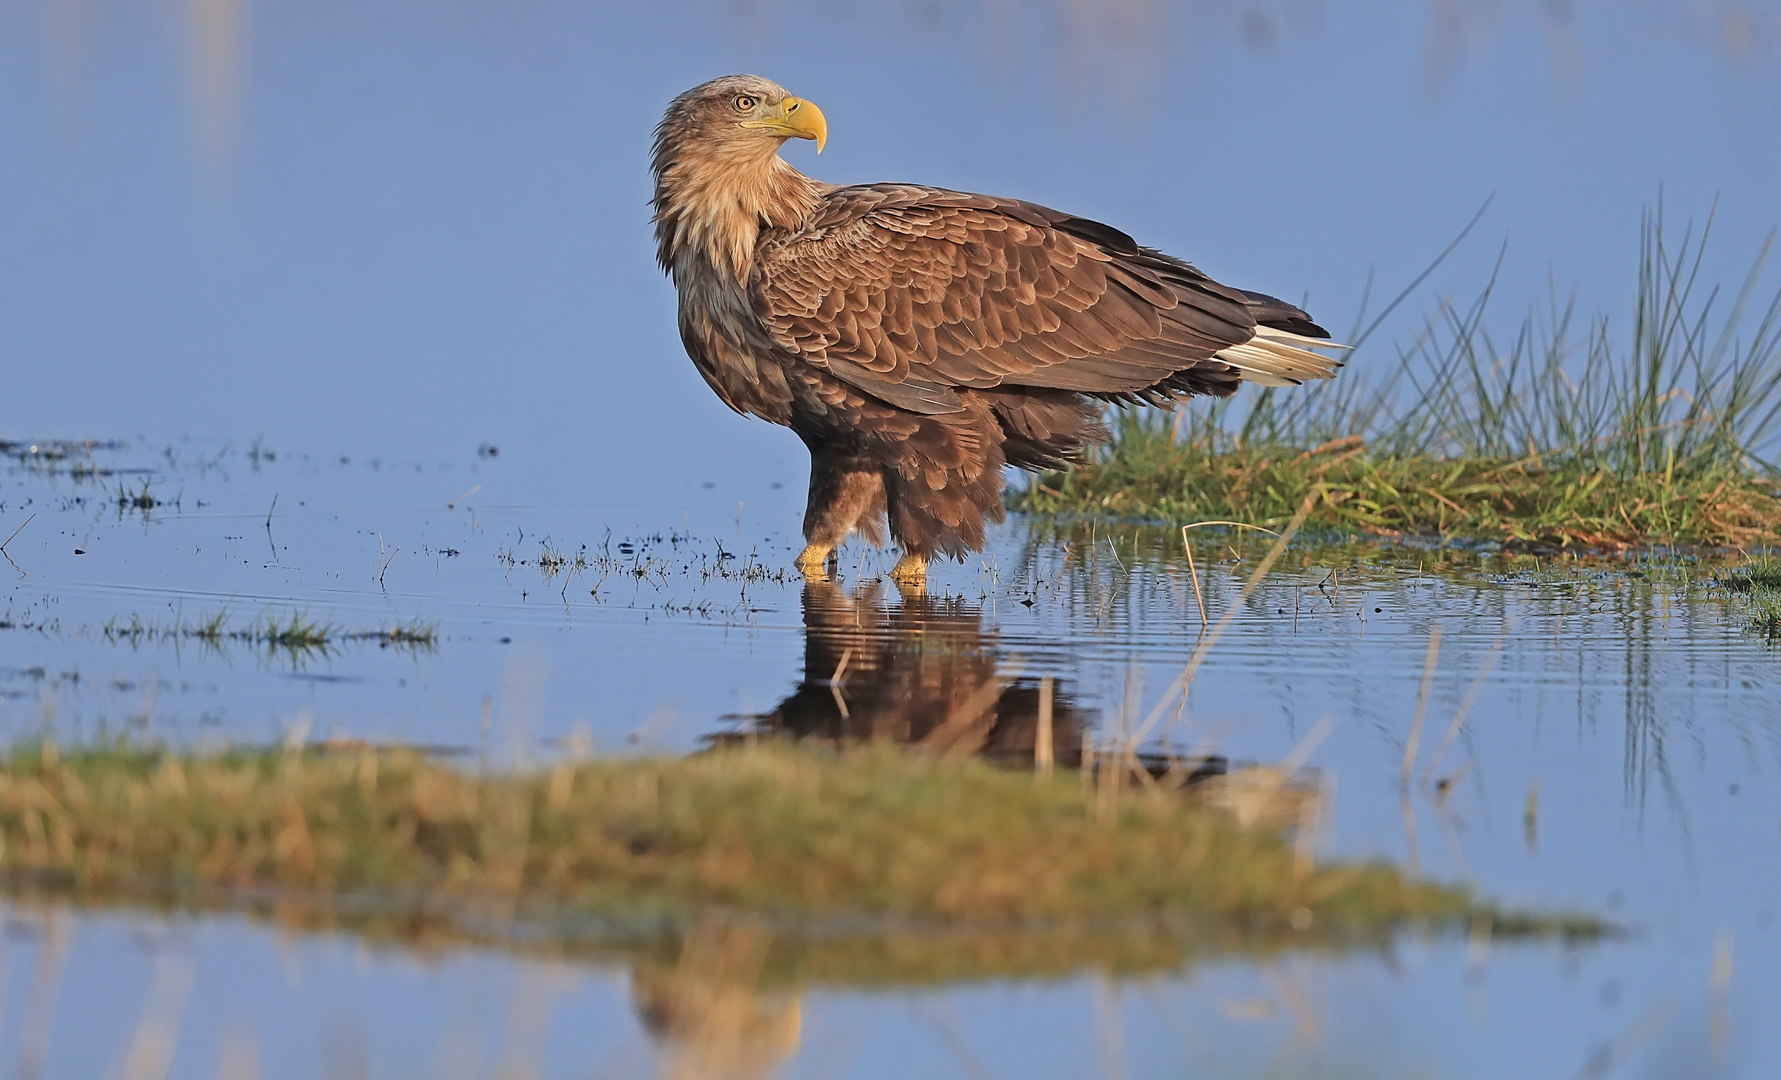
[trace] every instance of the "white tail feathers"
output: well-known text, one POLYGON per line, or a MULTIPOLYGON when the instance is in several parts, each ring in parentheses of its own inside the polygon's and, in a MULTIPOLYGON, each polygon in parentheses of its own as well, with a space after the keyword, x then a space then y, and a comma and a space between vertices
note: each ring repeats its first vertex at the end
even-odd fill
POLYGON ((1310 350, 1315 349, 1345 350, 1349 347, 1325 339, 1313 338, 1269 327, 1257 326, 1254 337, 1246 343, 1228 347, 1214 355, 1238 369, 1243 381, 1271 387, 1298 385, 1308 379, 1331 379, 1342 365, 1340 360, 1310 350))

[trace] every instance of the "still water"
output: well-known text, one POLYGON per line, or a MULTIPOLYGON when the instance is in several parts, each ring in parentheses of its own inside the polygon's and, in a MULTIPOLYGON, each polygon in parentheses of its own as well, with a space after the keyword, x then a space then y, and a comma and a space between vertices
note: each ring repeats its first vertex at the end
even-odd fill
MULTIPOLYGON (((388 944, 240 918, 9 907, 0 1000, 0 1054, 22 1076, 721 1076, 702 1033, 720 1026, 732 1076, 1773 1076, 1781 1064, 1775 912, 1781 877, 1781 650, 1746 633, 1704 575, 1664 562, 1587 566, 1406 546, 1300 544, 1241 609, 1181 700, 1167 692, 1202 638, 1179 533, 1011 520, 980 559, 940 569, 919 601, 877 581, 884 557, 848 548, 832 588, 788 579, 806 471, 796 440, 726 413, 680 354, 669 289, 650 264, 644 161, 649 130, 667 97, 718 72, 754 69, 822 103, 835 130, 826 155, 791 150, 798 166, 834 182, 903 178, 1025 197, 1102 218, 1241 284, 1304 300, 1337 331, 1409 282, 1494 192, 1484 224, 1358 355, 1344 379, 1389 363, 1440 300, 1478 294, 1505 240, 1505 317, 1552 291, 1619 320, 1634 283, 1638 214, 1662 190, 1672 221, 1719 216, 1704 279, 1735 284, 1773 225, 1781 149, 1781 13, 1771 4, 1667 0, 1628 4, 982 3, 365 4, 34 0, 0 7, 0 539, 0 736, 153 737, 191 745, 339 735, 536 761, 585 736, 606 753, 683 752, 758 725, 807 733, 918 731, 938 709, 992 689, 1009 722, 985 749, 1018 748, 1028 697, 1050 676, 1065 728, 1113 734, 1142 728, 1243 763, 1306 754, 1331 796, 1323 852, 1389 858, 1515 904, 1597 911, 1629 926, 1627 938, 1584 948, 1405 936, 1381 954, 1208 955, 1161 970, 898 982, 815 964, 753 979, 746 940, 650 957, 388 944), (335 631, 323 648, 267 648, 251 631, 297 618, 335 631), (1400 777, 1427 672, 1427 706, 1407 800, 1400 777), (429 645, 354 635, 432 627, 429 645)), ((1219 619, 1265 548, 1206 533, 1194 542, 1209 616, 1219 619)))
MULTIPOLYGON (((1181 701, 1167 692, 1203 636, 1178 532, 1014 521, 978 561, 939 569, 926 597, 904 597, 879 579, 885 557, 849 548, 838 582, 808 585, 781 572, 797 545, 795 496, 735 508, 713 493, 657 532, 613 530, 614 515, 481 496, 526 481, 500 450, 448 461, 360 460, 190 444, 87 449, 54 463, 15 447, 0 497, 30 523, 8 547, 0 726, 7 735, 120 733, 198 744, 310 736, 389 739, 534 762, 585 736, 607 752, 686 751, 755 726, 820 738, 867 732, 913 738, 988 686, 999 711, 983 750, 1019 754, 1038 679, 1054 680, 1059 731, 1132 732, 1154 711, 1169 742, 1267 764, 1306 750, 1332 796, 1321 845, 1332 856, 1383 856, 1519 904, 1599 911, 1631 928, 1629 939, 1586 947, 1404 937, 1385 955, 1222 957, 1116 979, 1090 970, 1032 981, 994 972, 955 985, 860 986, 820 973, 771 985, 723 984, 738 1010, 767 1013, 757 1045, 724 1042, 724 1056, 799 1075, 1174 1075, 1568 1075, 1591 1060, 1666 1063, 1654 1075, 1763 1075, 1781 1052, 1770 1025, 1781 821, 1781 651, 1748 632, 1704 571, 1668 560, 1579 566, 1524 556, 1353 543, 1296 546, 1237 614, 1181 701), (287 623, 295 612, 344 634, 397 626, 433 627, 431 645, 350 640, 308 649, 189 634, 221 613, 230 628, 287 623), (1429 705, 1407 802, 1399 778, 1425 672, 1429 705)), ((128 1057, 156 1009, 174 1009, 175 1075, 209 1075, 218 1053, 253 1053, 274 1076, 431 1074, 610 1075, 698 1075, 712 1068, 650 1003, 650 979, 685 976, 671 958, 525 957, 448 945, 408 949, 224 918, 157 918, 22 908, 12 913, 10 986, 6 1040, 22 1054, 48 1008, 47 1075, 91 1075, 128 1057)), ((1220 619, 1266 548, 1209 534, 1195 541, 1209 616, 1220 619)))

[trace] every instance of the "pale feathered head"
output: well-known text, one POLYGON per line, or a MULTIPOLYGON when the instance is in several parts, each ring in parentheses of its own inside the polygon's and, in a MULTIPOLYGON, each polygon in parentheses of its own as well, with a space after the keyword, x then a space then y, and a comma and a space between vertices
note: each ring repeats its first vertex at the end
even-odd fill
POLYGON ((814 204, 813 183, 776 157, 779 148, 788 138, 814 139, 819 152, 826 143, 827 121, 815 104, 794 96, 772 81, 753 75, 731 75, 712 80, 675 97, 655 132, 652 165, 659 262, 669 269, 680 253, 704 250, 713 262, 727 264, 738 277, 746 272, 758 230, 763 224, 789 226, 814 204))
POLYGON ((659 176, 681 154, 695 151, 715 159, 743 160, 764 158, 774 153, 787 138, 815 139, 819 153, 826 144, 827 128, 825 116, 815 104, 792 95, 772 81, 753 75, 730 75, 711 80, 675 97, 655 132, 653 169, 659 176))

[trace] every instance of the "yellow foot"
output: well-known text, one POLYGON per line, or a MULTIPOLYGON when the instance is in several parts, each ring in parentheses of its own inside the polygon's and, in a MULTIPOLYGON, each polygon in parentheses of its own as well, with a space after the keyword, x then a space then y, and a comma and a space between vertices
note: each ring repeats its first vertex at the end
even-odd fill
POLYGON ((834 552, 833 548, 812 544, 807 546, 795 560, 795 566, 805 577, 828 577, 827 564, 834 552))
POLYGON ((888 574, 902 591, 925 591, 927 563, 927 559, 911 554, 905 554, 888 574))

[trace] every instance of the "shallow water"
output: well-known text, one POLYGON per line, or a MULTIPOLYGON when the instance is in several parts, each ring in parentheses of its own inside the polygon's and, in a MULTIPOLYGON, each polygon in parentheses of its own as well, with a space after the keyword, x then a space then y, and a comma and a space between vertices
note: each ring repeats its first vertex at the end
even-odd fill
MULTIPOLYGON (((1167 691, 1205 639, 1178 533, 1009 521, 980 560, 940 569, 923 601, 874 581, 886 558, 849 548, 832 588, 787 579, 806 470, 795 439, 727 414, 680 354, 669 288, 651 268, 644 165, 650 127, 668 96, 720 71, 756 69, 823 103, 835 136, 821 161, 794 146, 794 163, 835 182, 906 178, 1026 197, 1105 219, 1235 282, 1308 302, 1337 332, 1413 278, 1494 191, 1482 228, 1354 359, 1345 379, 1390 361, 1439 299, 1477 295, 1507 235, 1502 310, 1576 286, 1583 310, 1621 311, 1634 286, 1638 213, 1663 187, 1672 222, 1720 215, 1702 279, 1734 285, 1770 227, 1781 145, 1781 18, 1772 5, 1665 0, 1617 6, 1267 3, 530 4, 524 12, 473 5, 34 2, 0 8, 0 441, 0 738, 116 734, 188 744, 309 738, 398 740, 510 762, 542 759, 587 736, 603 753, 682 752, 754 727, 919 736, 943 713, 994 701, 982 748, 1018 761, 1049 678, 1062 761, 1081 729, 1209 748, 1240 764, 1305 755, 1329 797, 1321 852, 1388 858, 1514 904, 1591 911, 1625 922, 1630 937, 1586 947, 1403 936, 1384 952, 1209 955, 1170 971, 894 984, 816 967, 761 986, 733 972, 677 1014, 673 960, 383 944, 240 918, 9 908, 0 1043, 21 1076, 161 1076, 234 1076, 715 1075, 696 1033, 726 1026, 738 1075, 846 1076, 1772 1076, 1781 1060, 1774 913, 1781 881, 1781 648, 1752 636, 1694 567, 1657 561, 1578 567, 1492 553, 1351 544, 1295 545, 1205 657, 1184 703, 1167 691), (266 646, 253 632, 297 617, 334 631, 321 647, 266 646), (1411 783, 1400 782, 1426 670, 1432 670, 1411 783), (354 636, 431 627, 421 644, 354 636)), ((1222 619, 1267 541, 1202 533, 1193 542, 1209 617, 1222 619)))
POLYGON ((1751 1064, 1764 1013, 1739 993, 1727 1011, 1715 1012, 1704 992, 1674 987, 1653 1011, 1649 982, 1612 952, 1509 948, 1470 953, 1464 943, 1408 944, 1389 957, 1291 956, 1260 964, 1206 963, 1180 975, 1132 980, 1093 974, 1029 982, 982 981, 932 987, 852 986, 820 982, 755 989, 716 983, 701 1009, 665 1010, 675 985, 699 984, 671 961, 632 966, 523 958, 479 950, 387 951, 342 936, 284 935, 224 917, 196 922, 28 913, 9 922, 6 971, 12 988, 7 1044, 25 1074, 40 1061, 47 1075, 98 1076, 132 1058, 167 1053, 172 1075, 189 1076, 264 1076, 767 1076, 963 1076, 1214 1075, 1449 1076, 1566 1075, 1643 1013, 1643 1059, 1660 1063, 1657 1075, 1727 1075, 1751 1064), (703 1045, 684 1026, 716 1016, 729 1036, 703 1045), (1721 1057, 1713 1050, 1713 1024, 1726 1034, 1721 1057))
MULTIPOLYGON (((796 522, 796 497, 773 491, 740 522, 716 492, 659 533, 605 531, 616 515, 456 496, 512 483, 503 454, 434 463, 251 458, 239 448, 132 444, 55 462, 13 458, 3 481, 6 508, 37 515, 11 544, 0 724, 14 738, 48 727, 67 739, 113 731, 180 742, 275 741, 308 724, 310 736, 403 740, 510 761, 543 760, 582 736, 608 752, 684 751, 756 726, 805 734, 921 738, 956 710, 995 701, 985 752, 1030 756, 1037 680, 1053 680, 1060 761, 1081 728, 1120 738, 1159 715, 1147 741, 1271 764, 1304 749, 1332 796, 1320 843, 1328 855, 1386 857, 1516 904, 1601 912, 1629 927, 1629 939, 1584 947, 1403 937, 1386 955, 1208 958, 1174 974, 985 982, 873 991, 827 982, 773 989, 798 996, 803 1024, 768 1056, 793 1062, 790 1074, 905 1075, 890 1050, 930 1056, 937 1071, 1081 1075, 1120 1055, 1135 1076, 1202 1059, 1215 1076, 1291 1072, 1495 1076, 1580 1067, 1604 1046, 1693 1075, 1759 1075, 1781 1052, 1763 1018, 1781 988, 1771 967, 1781 834, 1781 650, 1746 630, 1705 569, 1661 559, 1582 566, 1508 554, 1352 543, 1295 545, 1245 604, 1235 602, 1268 541, 1204 533, 1194 543, 1210 620, 1236 612, 1181 700, 1169 688, 1204 637, 1178 532, 1012 521, 972 565, 939 567, 927 597, 904 597, 879 579, 885 555, 847 548, 836 583, 809 585, 782 573, 797 539, 751 516, 796 522), (220 611, 231 627, 287 621, 294 610, 349 632, 427 620, 437 632, 431 645, 345 644, 305 650, 180 635, 220 611), (1426 668, 1433 673, 1408 801, 1399 778, 1426 668), (156 507, 119 506, 146 481, 156 507), (566 567, 539 566, 545 549, 567 553, 566 567)), ((545 1075, 669 1068, 687 1048, 643 1028, 628 966, 619 960, 527 960, 443 945, 434 954, 270 929, 235 920, 56 914, 69 945, 59 996, 69 1025, 96 1009, 116 1019, 112 1035, 52 1040, 54 1075, 85 1075, 82 1055, 122 1055, 156 978, 190 980, 179 1075, 203 1073, 225 1028, 252 1034, 272 1075, 311 1075, 333 1046, 362 1047, 378 1076, 424 1071, 459 1014, 490 1025, 482 1051, 493 1062, 514 1001, 543 1009, 545 1075)), ((40 928, 13 938, 14 987, 45 957, 40 928)))

